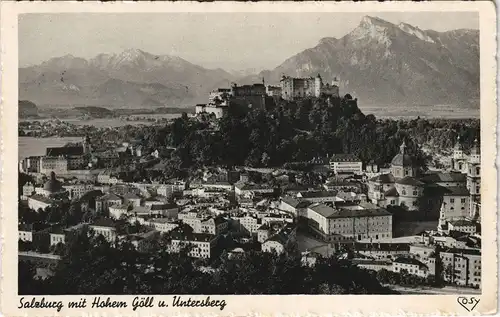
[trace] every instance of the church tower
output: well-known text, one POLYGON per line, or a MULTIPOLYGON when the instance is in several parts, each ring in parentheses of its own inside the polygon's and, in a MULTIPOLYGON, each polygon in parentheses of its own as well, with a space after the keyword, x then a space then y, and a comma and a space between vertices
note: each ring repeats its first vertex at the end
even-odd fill
POLYGON ((320 74, 318 74, 315 79, 315 83, 314 88, 315 88, 314 93, 315 97, 320 97, 321 95, 321 91, 323 83, 320 74))
POLYGON ((445 212, 446 202, 441 203, 440 214, 438 222, 438 231, 440 232, 442 229, 447 223, 446 214, 445 212))
POLYGON ((452 169, 455 171, 463 173, 467 173, 467 162, 466 157, 464 154, 463 147, 460 142, 460 138, 458 135, 456 143, 454 147, 452 162, 452 169))
POLYGON ((414 164, 412 156, 407 153, 406 148, 406 142, 403 141, 400 147, 399 153, 395 156, 391 162, 391 173, 396 179, 400 179, 408 176, 413 177, 417 177, 417 169, 414 164))
POLYGON ((83 142, 83 150, 84 154, 88 154, 91 153, 91 145, 90 138, 87 134, 83 142))
POLYGON ((480 204, 481 169, 480 165, 480 149, 477 138, 474 142, 469 159, 467 163, 467 188, 470 193, 470 205, 471 219, 474 215, 472 214, 475 213, 477 208, 476 204, 480 204))

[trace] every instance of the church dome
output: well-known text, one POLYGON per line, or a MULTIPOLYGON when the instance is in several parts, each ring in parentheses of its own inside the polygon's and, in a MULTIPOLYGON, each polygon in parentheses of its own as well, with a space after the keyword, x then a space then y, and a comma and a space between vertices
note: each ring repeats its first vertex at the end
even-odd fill
POLYGON ((405 153, 405 151, 406 145, 404 141, 403 143, 400 147, 400 152, 392 159, 391 164, 392 166, 396 166, 409 167, 413 166, 413 159, 410 155, 405 153))
POLYGON ((402 154, 400 153, 396 155, 391 162, 391 165, 396 166, 413 166, 413 160, 411 156, 407 154, 402 154))
POLYGON ((50 178, 47 182, 45 182, 43 189, 51 193, 55 193, 61 191, 62 191, 63 188, 61 182, 56 179, 55 177, 55 173, 53 172, 52 171, 50 178))

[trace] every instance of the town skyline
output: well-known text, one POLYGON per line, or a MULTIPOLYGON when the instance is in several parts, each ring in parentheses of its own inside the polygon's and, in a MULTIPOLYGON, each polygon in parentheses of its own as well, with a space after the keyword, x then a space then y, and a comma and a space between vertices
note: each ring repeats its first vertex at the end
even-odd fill
POLYGON ((131 15, 126 13, 114 14, 79 14, 75 17, 71 14, 31 14, 20 16, 19 25, 19 66, 24 67, 39 64, 52 58, 68 55, 89 59, 101 54, 118 54, 129 49, 138 49, 156 55, 169 55, 179 57, 191 63, 210 69, 221 68, 230 72, 258 73, 263 70, 274 68, 291 56, 309 48, 316 46, 321 39, 327 37, 340 38, 353 30, 364 16, 376 17, 394 24, 406 23, 424 30, 432 30, 441 32, 459 29, 478 29, 479 23, 478 14, 469 12, 422 12, 412 13, 362 12, 360 13, 307 13, 307 20, 312 22, 303 24, 303 15, 299 21, 293 14, 265 13, 241 13, 233 14, 229 17, 223 13, 134 14, 130 22, 131 15), (146 33, 144 29, 148 29, 148 38, 133 35, 146 33), (173 27, 177 28, 176 32, 169 32, 173 27), (84 46, 80 45, 81 41, 89 44, 84 46), (331 19, 339 14, 341 18, 331 19), (245 37, 238 37, 244 31, 245 37), (68 32, 59 32, 64 28, 68 32), (235 27, 226 28, 227 24, 235 27))

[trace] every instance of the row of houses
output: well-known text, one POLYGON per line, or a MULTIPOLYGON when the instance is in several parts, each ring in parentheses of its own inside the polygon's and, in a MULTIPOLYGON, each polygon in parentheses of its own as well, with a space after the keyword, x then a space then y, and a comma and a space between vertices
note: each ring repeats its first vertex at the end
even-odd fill
POLYGON ((442 275, 445 281, 457 285, 473 287, 479 287, 481 283, 481 261, 480 236, 461 233, 446 235, 435 233, 433 235, 425 234, 412 243, 356 243, 354 247, 355 253, 353 263, 360 267, 371 270, 377 270, 385 269, 400 273, 405 269, 407 273, 423 277, 442 275))

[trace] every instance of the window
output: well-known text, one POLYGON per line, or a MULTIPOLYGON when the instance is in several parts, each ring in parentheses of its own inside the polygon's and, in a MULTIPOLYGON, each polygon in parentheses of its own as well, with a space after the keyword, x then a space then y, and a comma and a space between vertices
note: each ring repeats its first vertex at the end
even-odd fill
POLYGON ((413 192, 414 197, 415 196, 419 194, 418 193, 415 189, 413 192))
POLYGON ((393 205, 397 204, 396 203, 395 200, 391 200, 390 204, 393 205))
POLYGON ((406 195, 406 191, 404 188, 402 191, 402 195, 406 195))
POLYGON ((450 198, 450 203, 454 204, 452 203, 454 203, 454 198, 450 198))
POLYGON ((415 206, 417 206, 417 201, 413 201, 412 205, 415 206))
POLYGON ((462 204, 465 204, 466 202, 466 198, 462 198, 461 201, 462 204))
POLYGON ((408 175, 409 173, 409 171, 407 170, 405 170, 405 175, 408 175))
POLYGON ((476 167, 476 175, 480 175, 480 167, 476 167))

